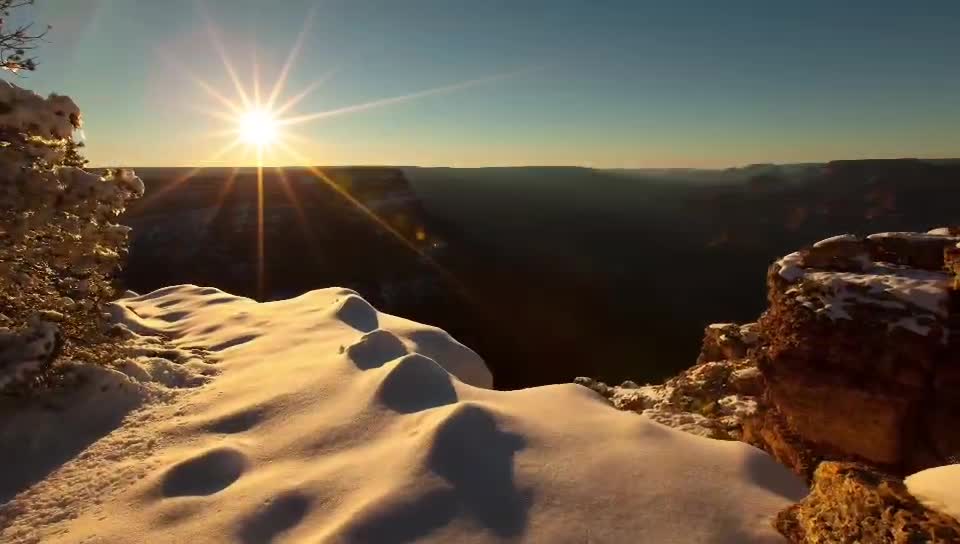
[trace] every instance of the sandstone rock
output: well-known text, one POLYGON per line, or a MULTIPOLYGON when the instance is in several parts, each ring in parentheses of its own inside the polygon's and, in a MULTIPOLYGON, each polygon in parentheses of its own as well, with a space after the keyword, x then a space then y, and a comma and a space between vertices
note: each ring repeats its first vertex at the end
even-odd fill
POLYGON ((757 401, 755 397, 763 391, 762 376, 747 355, 749 348, 760 341, 754 322, 746 325, 730 324, 716 324, 708 326, 705 331, 703 346, 698 363, 662 384, 641 386, 629 380, 618 386, 610 386, 589 378, 576 378, 575 382, 599 393, 617 409, 641 413, 658 422, 694 434, 721 439, 740 439, 742 434, 742 421, 757 412, 757 401))
POLYGON ((741 395, 756 397, 760 396, 763 392, 765 387, 762 374, 756 366, 745 366, 730 373, 728 380, 728 384, 731 390, 741 395))
POLYGON ((960 240, 960 236, 924 233, 900 232, 873 234, 867 238, 867 245, 871 256, 874 260, 898 264, 926 270, 942 270, 944 263, 944 251, 947 246, 957 244, 960 240))
POLYGON ((707 362, 746 358, 748 348, 756 343, 758 339, 755 323, 743 325, 728 323, 710 324, 706 329, 701 351, 696 364, 702 364, 707 362))
POLYGON ((955 278, 960 278, 960 243, 953 245, 949 245, 944 248, 944 267, 954 274, 955 278))
POLYGON ((776 407, 762 403, 756 413, 743 419, 741 441, 754 445, 766 451, 782 464, 789 467, 809 481, 812 477, 813 473, 821 459, 814 446, 805 440, 787 424, 783 416, 776 407))
POLYGON ((815 472, 811 492, 806 499, 779 514, 774 525, 790 542, 810 544, 850 542, 877 544, 952 543, 960 542, 960 524, 952 518, 923 506, 909 493, 901 480, 855 463, 823 462, 815 472))
POLYGON ((755 355, 766 388, 760 410, 773 406, 782 417, 779 425, 763 427, 765 432, 750 434, 769 452, 792 440, 772 435, 787 430, 824 458, 862 460, 900 474, 943 463, 960 448, 960 431, 950 427, 960 410, 951 405, 960 392, 960 379, 952 380, 951 368, 960 367, 952 314, 953 303, 952 276, 944 268, 944 250, 956 243, 953 237, 929 234, 885 233, 862 241, 845 237, 819 243, 812 248, 788 256, 774 264, 768 273, 769 307, 759 322, 765 344, 755 355))
POLYGON ((926 233, 883 233, 863 238, 848 234, 829 238, 776 261, 768 271, 768 309, 756 323, 741 325, 726 323, 707 326, 698 363, 662 384, 639 386, 629 382, 618 388, 595 382, 588 385, 606 397, 616 408, 641 412, 660 422, 698 434, 745 441, 763 449, 809 480, 818 464, 825 460, 861 462, 888 473, 900 475, 960 460, 960 339, 960 286, 955 284, 960 270, 960 229, 942 228, 926 233))

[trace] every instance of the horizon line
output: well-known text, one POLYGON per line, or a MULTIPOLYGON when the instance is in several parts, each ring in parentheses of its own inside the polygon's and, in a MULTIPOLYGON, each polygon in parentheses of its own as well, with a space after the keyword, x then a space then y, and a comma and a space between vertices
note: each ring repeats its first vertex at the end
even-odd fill
MULTIPOLYGON (((787 162, 760 162, 742 163, 726 166, 600 166, 580 164, 517 164, 470 166, 452 165, 431 165, 372 163, 354 163, 314 165, 297 164, 299 165, 262 165, 264 169, 332 168, 413 168, 436 169, 496 169, 559 168, 601 170, 724 170, 763 166, 821 165, 833 162, 854 161, 960 161, 960 157, 918 157, 904 156, 902 157, 869 157, 787 162)), ((132 166, 104 165, 88 165, 83 168, 96 169, 121 168, 142 169, 176 168, 183 169, 211 169, 222 168, 255 169, 261 167, 253 164, 235 165, 227 164, 192 165, 187 164, 176 165, 140 165, 132 166)))

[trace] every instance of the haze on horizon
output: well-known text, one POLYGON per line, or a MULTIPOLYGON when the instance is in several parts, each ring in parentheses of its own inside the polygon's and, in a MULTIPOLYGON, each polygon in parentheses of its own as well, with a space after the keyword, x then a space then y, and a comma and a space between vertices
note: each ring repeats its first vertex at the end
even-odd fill
POLYGON ((431 166, 570 165, 601 167, 721 167, 764 162, 813 162, 844 158, 947 157, 960 155, 960 74, 955 65, 960 46, 960 2, 937 0, 910 5, 893 1, 773 3, 755 0, 720 2, 613 0, 601 3, 570 0, 488 1, 444 0, 286 0, 281 6, 261 0, 39 0, 33 13, 38 23, 54 25, 47 44, 38 51, 40 70, 23 78, 4 76, 27 89, 71 95, 84 111, 88 159, 95 165, 168 166, 237 166, 255 164, 256 156, 243 146, 216 157, 230 123, 208 113, 222 107, 187 74, 203 79, 214 91, 235 99, 235 88, 209 36, 212 27, 247 90, 252 93, 254 58, 263 94, 279 79, 283 64, 310 14, 314 15, 281 93, 286 99, 323 80, 290 110, 293 116, 339 109, 343 114, 296 124, 295 156, 277 148, 264 154, 264 165, 321 164, 382 164, 431 166))

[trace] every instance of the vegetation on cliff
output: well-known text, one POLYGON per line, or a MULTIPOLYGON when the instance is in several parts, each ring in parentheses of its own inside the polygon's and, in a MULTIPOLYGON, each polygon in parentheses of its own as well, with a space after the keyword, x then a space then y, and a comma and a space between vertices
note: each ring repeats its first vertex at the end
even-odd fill
MULTIPOLYGON (((119 170, 97 174, 86 171, 76 135, 82 126, 81 111, 70 97, 54 94, 45 98, 8 82, 0 82, 0 391, 22 389, 51 378, 52 362, 63 351, 72 358, 100 360, 109 352, 109 340, 102 326, 102 304, 118 294, 113 279, 125 254, 129 229, 115 222, 129 200, 142 196, 143 184, 131 171, 119 170)), ((26 26, 8 30, 0 25, 0 67, 12 71, 34 68, 34 61, 26 56, 29 41, 37 39, 26 26), (19 49, 9 53, 7 45, 20 42, 19 49)), ((30 3, 0 1, 0 13, 30 3)))

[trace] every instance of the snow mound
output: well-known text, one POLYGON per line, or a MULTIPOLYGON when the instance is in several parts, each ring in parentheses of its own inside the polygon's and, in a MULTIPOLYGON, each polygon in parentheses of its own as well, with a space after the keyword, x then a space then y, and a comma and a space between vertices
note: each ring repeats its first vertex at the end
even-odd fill
POLYGON ((929 508, 950 516, 960 521, 960 464, 953 464, 924 470, 907 477, 904 482, 908 490, 920 503, 929 508))
POLYGON ((113 433, 70 457, 33 487, 0 507, 0 539, 4 542, 441 542, 500 542, 506 540, 545 542, 783 542, 770 523, 775 514, 807 494, 799 479, 760 450, 741 443, 710 440, 667 428, 649 419, 614 410, 590 390, 572 383, 505 392, 490 390, 491 376, 481 358, 440 330, 377 312, 352 290, 320 289, 290 300, 262 303, 195 286, 179 286, 120 300, 111 311, 129 328, 166 335, 183 350, 207 349, 219 372, 214 379, 165 403, 140 412, 113 433))

